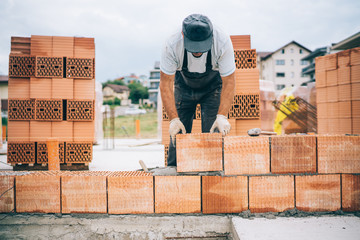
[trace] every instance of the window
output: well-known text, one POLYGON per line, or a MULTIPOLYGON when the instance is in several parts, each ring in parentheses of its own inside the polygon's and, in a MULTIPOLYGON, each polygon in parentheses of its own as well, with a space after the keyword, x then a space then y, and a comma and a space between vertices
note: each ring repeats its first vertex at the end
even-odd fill
POLYGON ((300 60, 300 65, 308 65, 308 61, 304 60, 300 60))
POLYGON ((300 73, 301 77, 306 77, 306 75, 302 73, 300 73))
POLYGON ((294 65, 294 61, 295 60, 291 59, 291 65, 294 65))
POLYGON ((294 78, 294 72, 291 72, 291 78, 294 78))
POLYGON ((303 52, 303 50, 301 49, 299 49, 299 53, 302 54, 303 52))
POLYGON ((285 84, 277 84, 276 87, 277 90, 283 90, 281 89, 285 88, 285 84))
POLYGON ((283 55, 285 53, 285 49, 282 49, 281 52, 283 55))
POLYGON ((277 72, 276 75, 276 77, 285 77, 285 73, 283 72, 277 72))
POLYGON ((293 53, 294 51, 293 47, 292 49, 291 47, 290 52, 293 53))
POLYGON ((276 60, 276 65, 285 65, 285 60, 276 60))

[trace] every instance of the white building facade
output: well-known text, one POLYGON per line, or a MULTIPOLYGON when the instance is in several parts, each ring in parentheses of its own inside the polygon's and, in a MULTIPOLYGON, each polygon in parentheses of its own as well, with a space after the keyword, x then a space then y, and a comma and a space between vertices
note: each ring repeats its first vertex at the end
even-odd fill
POLYGON ((273 81, 276 89, 276 93, 279 93, 282 89, 287 88, 299 86, 303 83, 309 81, 310 77, 306 75, 302 74, 302 69, 308 65, 308 62, 301 59, 305 57, 312 52, 310 50, 294 41, 293 41, 275 51, 271 53, 263 54, 259 53, 258 55, 264 57, 258 57, 258 66, 260 73, 260 79, 273 81))

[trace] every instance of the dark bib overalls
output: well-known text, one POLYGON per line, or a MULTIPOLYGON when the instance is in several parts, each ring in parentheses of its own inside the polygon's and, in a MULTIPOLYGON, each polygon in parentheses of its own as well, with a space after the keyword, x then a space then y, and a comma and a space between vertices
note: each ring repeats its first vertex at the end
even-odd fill
MULTIPOLYGON (((185 49, 182 70, 176 72, 174 88, 175 102, 178 115, 181 121, 184 125, 187 133, 191 133, 193 121, 197 104, 201 104, 201 118, 202 132, 209 132, 216 118, 219 109, 222 84, 222 80, 219 71, 212 71, 211 49, 207 54, 206 65, 206 71, 203 73, 189 72, 188 69, 187 52, 185 49)), ((168 157, 167 162, 169 166, 176 166, 176 149, 170 140, 168 157)))

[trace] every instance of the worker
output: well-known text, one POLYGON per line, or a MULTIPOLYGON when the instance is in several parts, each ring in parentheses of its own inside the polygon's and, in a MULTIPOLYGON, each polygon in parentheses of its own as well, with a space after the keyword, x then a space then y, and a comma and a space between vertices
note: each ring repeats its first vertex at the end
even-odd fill
POLYGON ((163 104, 170 120, 169 131, 171 138, 167 162, 169 167, 176 167, 176 134, 181 133, 191 133, 194 116, 197 104, 200 104, 201 108, 202 132, 207 133, 219 132, 225 135, 230 131, 231 126, 227 118, 227 114, 233 101, 235 85, 235 65, 234 52, 230 36, 226 34, 217 27, 213 25, 208 17, 200 14, 191 14, 183 20, 182 27, 182 31, 178 31, 167 40, 162 52, 160 64, 160 89, 163 104))

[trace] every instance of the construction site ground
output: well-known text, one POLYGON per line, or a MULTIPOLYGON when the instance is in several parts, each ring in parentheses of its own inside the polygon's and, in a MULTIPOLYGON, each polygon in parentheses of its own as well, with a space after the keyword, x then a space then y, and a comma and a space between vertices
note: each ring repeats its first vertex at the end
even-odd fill
MULTIPOLYGON (((359 239, 360 233, 360 213, 345 213, 341 211, 328 213, 308 213, 291 210, 283 213, 268 213, 254 214, 249 211, 238 214, 228 214, 206 215, 199 214, 133 215, 85 214, 20 214, 16 213, 0 214, 0 239, 123 239, 239 239, 243 240, 266 239, 359 239)), ((117 139, 114 143, 114 149, 111 141, 102 142, 94 146, 93 153, 93 160, 89 166, 90 171, 109 171, 136 170, 140 169, 139 160, 143 160, 147 167, 151 168, 164 166, 164 148, 159 139, 117 139)), ((0 171, 11 171, 12 167, 6 164, 6 144, 0 152, 0 171)))

